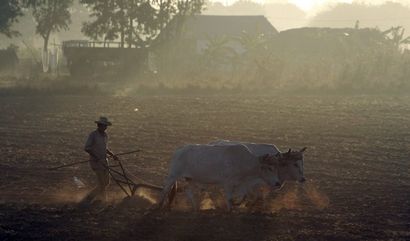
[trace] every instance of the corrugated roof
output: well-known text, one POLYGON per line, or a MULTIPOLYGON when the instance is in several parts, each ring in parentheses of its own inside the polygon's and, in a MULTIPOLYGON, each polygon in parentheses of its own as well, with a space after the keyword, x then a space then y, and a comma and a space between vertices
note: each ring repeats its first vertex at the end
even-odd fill
POLYGON ((238 36, 245 32, 252 35, 257 34, 274 35, 278 33, 278 32, 263 15, 253 16, 236 16, 214 15, 197 15, 188 18, 184 25, 184 29, 186 33, 190 35, 204 38, 208 36, 219 36, 223 35, 230 36, 238 36))

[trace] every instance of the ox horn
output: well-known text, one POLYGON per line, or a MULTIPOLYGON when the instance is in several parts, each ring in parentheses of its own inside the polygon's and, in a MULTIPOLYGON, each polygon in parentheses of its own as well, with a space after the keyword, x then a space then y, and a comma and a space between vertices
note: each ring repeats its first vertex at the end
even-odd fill
POLYGON ((291 153, 291 149, 290 147, 287 153, 291 153))

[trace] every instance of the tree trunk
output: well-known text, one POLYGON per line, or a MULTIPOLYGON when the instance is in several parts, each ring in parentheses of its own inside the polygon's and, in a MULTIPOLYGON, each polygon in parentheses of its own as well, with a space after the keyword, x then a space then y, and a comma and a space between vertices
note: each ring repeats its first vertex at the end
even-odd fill
POLYGON ((45 35, 47 36, 43 36, 44 42, 43 47, 43 51, 48 51, 48 43, 50 34, 45 35))
POLYGON ((48 63, 49 65, 48 52, 48 44, 50 33, 49 33, 44 36, 43 37, 44 41, 43 50, 43 56, 44 56, 45 54, 46 58, 45 56, 46 66, 47 66, 45 69, 44 64, 44 57, 43 58, 42 56, 43 70, 43 71, 48 73, 50 71, 49 68, 48 63))
POLYGON ((121 35, 120 36, 121 40, 120 38, 121 43, 120 44, 121 48, 124 48, 124 41, 125 43, 124 39, 125 37, 124 26, 121 26, 121 35))
POLYGON ((128 48, 131 48, 132 46, 132 38, 133 24, 133 20, 130 16, 129 18, 129 26, 128 41, 128 48))
POLYGON ((119 6, 121 14, 121 18, 119 19, 120 29, 120 38, 121 44, 120 42, 121 48, 124 48, 125 38, 125 29, 127 25, 127 22, 124 11, 124 4, 123 0, 120 0, 119 2, 119 6))

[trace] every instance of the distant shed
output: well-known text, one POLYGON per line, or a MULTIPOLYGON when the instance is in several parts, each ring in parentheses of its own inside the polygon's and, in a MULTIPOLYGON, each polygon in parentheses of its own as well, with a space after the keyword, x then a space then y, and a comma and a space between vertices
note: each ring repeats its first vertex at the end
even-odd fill
POLYGON ((185 25, 188 34, 194 37, 203 38, 207 36, 220 36, 224 35, 229 36, 239 36, 245 32, 252 35, 257 35, 262 34, 272 36, 279 33, 263 15, 251 16, 237 16, 215 15, 198 15, 189 18, 186 20, 185 25))
POLYGON ((14 70, 19 61, 15 49, 11 48, 6 48, 8 49, 0 49, 0 71, 10 71, 14 70))
POLYGON ((196 47, 198 52, 202 52, 207 46, 212 39, 218 39, 227 38, 227 45, 234 48, 239 53, 243 52, 244 48, 238 40, 243 34, 256 37, 262 35, 266 37, 272 37, 278 34, 278 31, 271 24, 266 17, 261 15, 253 16, 237 16, 215 15, 196 15, 187 18, 184 22, 182 30, 183 38, 196 41, 196 47))
POLYGON ((280 32, 276 39, 275 37, 274 45, 279 50, 289 55, 303 55, 311 57, 316 56, 321 57, 326 56, 339 57, 344 58, 349 56, 356 55, 364 50, 375 49, 379 48, 389 42, 383 32, 377 29, 365 28, 361 29, 349 28, 320 28, 306 27, 304 28, 292 29, 280 32))

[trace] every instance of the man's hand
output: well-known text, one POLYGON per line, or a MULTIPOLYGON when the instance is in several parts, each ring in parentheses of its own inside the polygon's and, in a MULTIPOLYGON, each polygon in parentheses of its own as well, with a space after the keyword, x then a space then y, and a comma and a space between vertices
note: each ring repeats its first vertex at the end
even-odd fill
POLYGON ((97 156, 93 154, 94 153, 90 150, 85 150, 92 158, 94 160, 98 160, 97 156))
POLYGON ((107 149, 107 154, 111 156, 115 161, 119 161, 118 155, 117 157, 111 150, 107 149))

